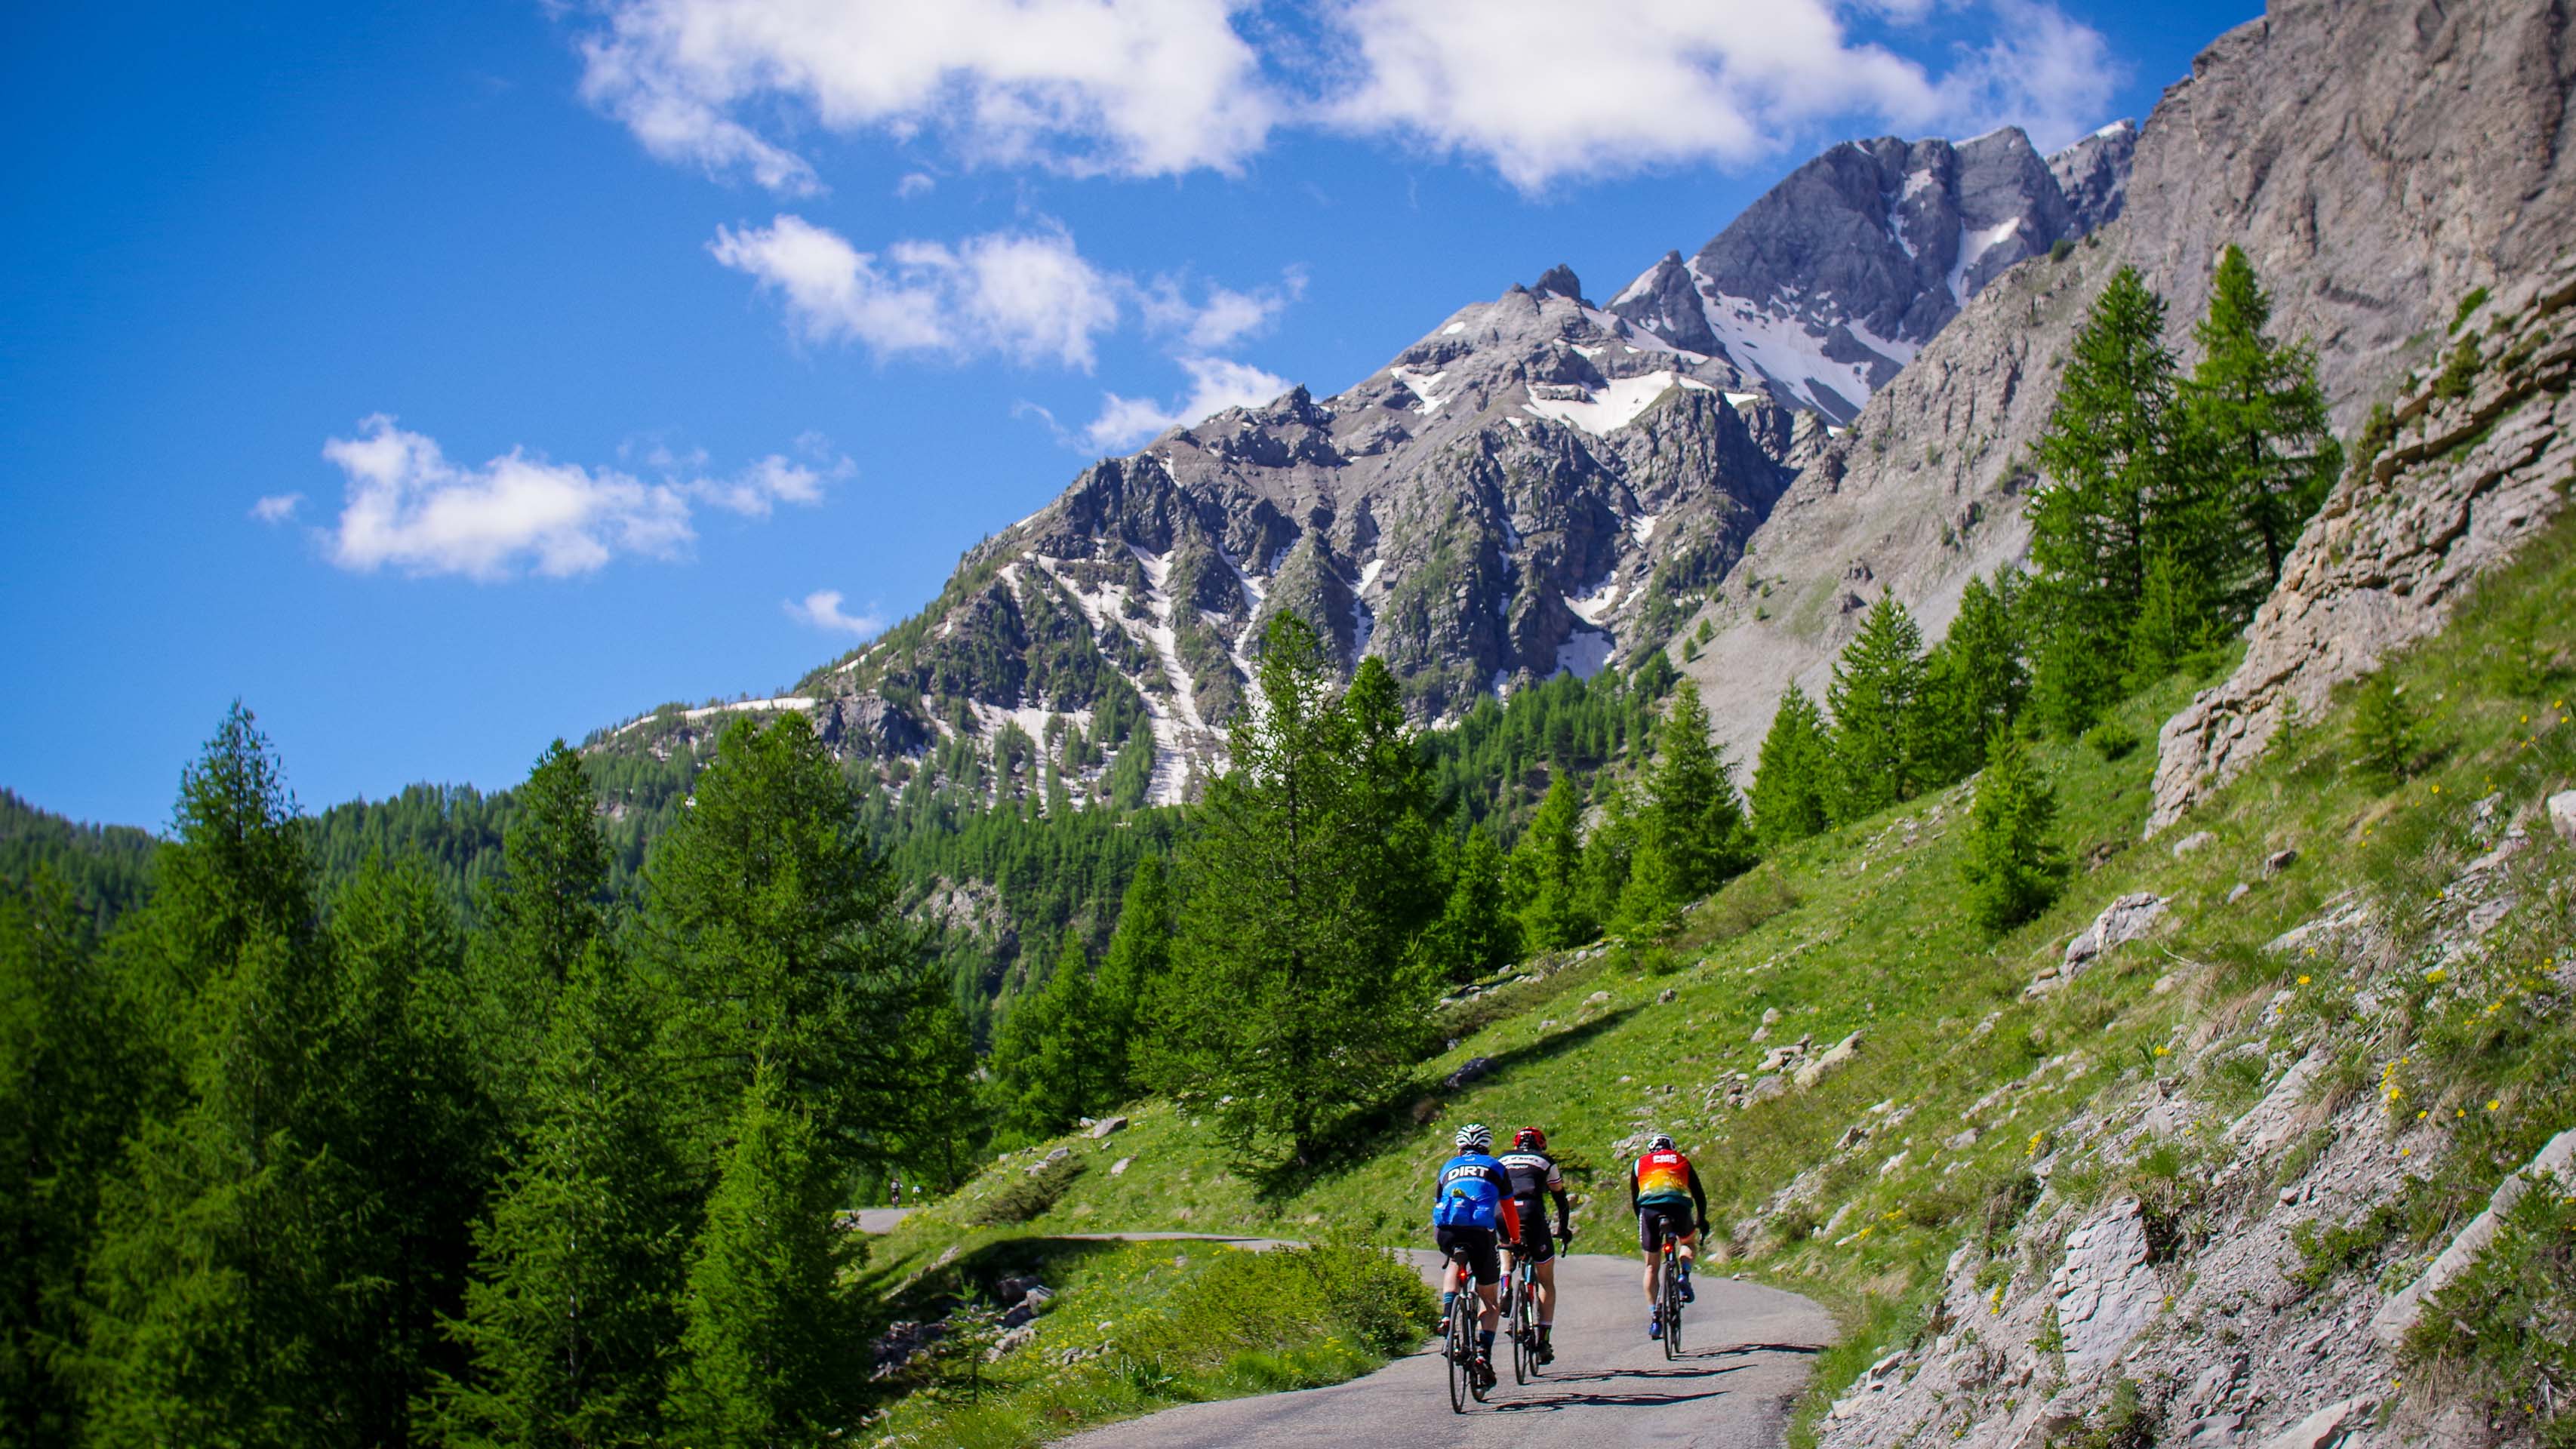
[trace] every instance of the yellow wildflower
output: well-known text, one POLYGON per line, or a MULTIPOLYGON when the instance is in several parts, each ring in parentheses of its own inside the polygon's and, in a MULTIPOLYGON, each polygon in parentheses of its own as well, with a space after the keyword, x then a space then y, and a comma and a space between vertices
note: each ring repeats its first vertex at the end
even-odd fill
POLYGON ((2302 985, 2309 984, 2311 980, 2310 976, 2304 974, 2297 977, 2297 984, 2302 985))
POLYGON ((2491 1099, 2486 1105, 2486 1110, 2492 1112, 2500 1109, 2500 1099, 2491 1099))

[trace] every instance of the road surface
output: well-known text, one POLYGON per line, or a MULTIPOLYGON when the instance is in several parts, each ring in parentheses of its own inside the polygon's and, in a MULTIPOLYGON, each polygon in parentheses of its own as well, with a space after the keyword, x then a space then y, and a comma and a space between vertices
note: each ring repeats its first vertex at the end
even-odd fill
MULTIPOLYGON (((1282 1449, 1286 1446, 1382 1445, 1416 1449, 1523 1449, 1532 1444, 1580 1446, 1704 1446, 1708 1449, 1774 1449, 1783 1442, 1789 1406, 1804 1386, 1813 1354, 1834 1339, 1835 1324, 1819 1306, 1792 1293, 1716 1277, 1701 1278, 1685 1321, 1685 1357, 1673 1362, 1647 1337, 1638 1259, 1585 1254, 1560 1259, 1555 1363, 1527 1387, 1511 1383, 1507 1345, 1497 1347, 1501 1381, 1487 1402, 1460 1416, 1449 1409, 1443 1359, 1426 1347, 1362 1379, 1326 1388, 1178 1407, 1062 1440, 1063 1449, 1282 1449)), ((1409 1254, 1429 1277, 1438 1271, 1436 1254, 1409 1254)))

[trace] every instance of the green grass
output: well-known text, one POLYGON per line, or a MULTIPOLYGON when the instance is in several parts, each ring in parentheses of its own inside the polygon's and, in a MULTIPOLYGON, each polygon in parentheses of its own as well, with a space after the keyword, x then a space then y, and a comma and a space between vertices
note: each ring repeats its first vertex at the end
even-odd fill
POLYGON ((1430 1332, 1436 1316, 1432 1297, 1412 1268, 1384 1252, 1342 1244, 1260 1253, 1213 1242, 1099 1243, 958 1231, 934 1223, 908 1226, 890 1239, 873 1270, 896 1318, 930 1319, 964 1306, 988 1327, 927 1355, 887 1387, 902 1394, 856 1441, 870 1445, 1021 1449, 1094 1425, 1178 1404, 1333 1383, 1371 1371, 1430 1332), (999 1327, 988 1323, 998 1281, 1033 1275, 1058 1294, 1038 1320, 1034 1338, 991 1364, 981 1360, 999 1327))
MULTIPOLYGON (((2493 796, 2504 820, 2576 780, 2576 523, 2562 523, 2460 607, 2447 634, 2386 666, 2419 710, 2423 751, 2413 778, 2390 783, 2349 768, 2348 691, 2154 842, 2140 842, 2156 751, 2059 742, 2036 752, 2061 804, 2059 840, 2077 867, 2063 897, 2039 919, 1998 938, 1974 928, 1958 909, 1966 785, 1791 847, 1705 904, 1659 949, 1623 947, 1450 1009, 1453 1038, 1374 1134, 1275 1196, 1241 1177, 1212 1135, 1162 1102, 1139 1106, 1127 1133, 1069 1145, 1093 1164, 1035 1226, 1257 1232, 1387 1243, 1421 1242, 1432 1174, 1459 1122, 1544 1125, 1569 1174, 1580 1247, 1618 1250, 1627 1237, 1620 1143, 1647 1129, 1671 1130, 1698 1163, 1722 1237, 1735 1230, 1737 1269, 1817 1297, 1842 1317, 1857 1362, 1819 1362, 1819 1406, 1903 1324, 1961 1241, 1983 1240, 1998 1259, 2026 1213, 2031 1166, 2052 1163, 2044 1207, 2080 1206, 2138 1191, 2181 1247, 2196 1229, 2215 1130, 2270 1088, 2302 1039, 2331 1032, 2345 1051, 2320 1088, 2330 1099, 2397 1086, 2385 1123, 2426 1169, 2384 1251, 2424 1243, 2458 1221, 2576 1110, 2576 1034, 2544 978, 2576 958, 2576 857, 2541 826, 2505 875, 2526 902, 2472 957, 2389 998, 2386 975, 2430 931, 2443 888, 2481 851, 2475 802, 2493 796), (1740 1111, 1705 1097, 1731 1073, 1753 1071, 1766 1047, 1810 1034, 1819 1046, 1863 1032, 1859 1058, 1812 1088, 1740 1111), (2161 1077, 2190 1117, 2131 1161, 2059 1136, 2100 1094, 2153 1090, 2161 1077), (2024 991, 2110 899, 2138 890, 2170 900, 2166 926, 2038 998, 2024 991), (2273 956, 2263 945, 2354 887, 2376 902, 2392 939, 2373 960, 2273 956), (1475 1056, 1495 1067, 1457 1092, 1440 1081, 1475 1056), (2203 830, 2211 841, 2178 858, 2171 843, 2203 830), (1781 1013, 1764 1043, 1751 1040, 1765 1009, 1781 1013), (2288 847, 2298 861, 2267 874, 2266 858, 2288 847)), ((2107 731, 2148 741, 2206 678, 2172 678, 2114 711, 2107 731)), ((987 1174, 942 1211, 962 1214, 1021 1174, 1025 1155, 987 1174)), ((2043 1276, 2053 1245, 2023 1242, 2012 1273, 2043 1276)), ((2281 1171, 2292 1182, 2327 1144, 2301 1141, 2281 1171)))

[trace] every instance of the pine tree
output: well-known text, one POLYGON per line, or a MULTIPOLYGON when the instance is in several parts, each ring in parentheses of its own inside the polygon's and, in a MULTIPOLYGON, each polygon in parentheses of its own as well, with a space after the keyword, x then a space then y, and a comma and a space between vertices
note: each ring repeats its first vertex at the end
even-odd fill
POLYGON ((1066 928, 1054 968, 1041 989, 1024 995, 996 1033, 991 1065, 993 1096, 1006 1121, 1034 1137, 1049 1136, 1111 1104, 1116 1084, 1110 1055, 1111 1033, 1103 1019, 1087 955, 1077 930, 1066 928))
POLYGON ((2001 931, 2036 916, 2055 899, 2067 871, 2063 856, 2050 839, 2056 811, 2055 797, 2033 767, 2019 735, 2000 729, 1990 738, 1987 763, 1971 807, 1961 868, 1970 918, 1989 930, 2001 931))
POLYGON ((2123 266, 2104 287, 2074 343, 2055 406, 2035 451, 2048 480, 2028 506, 2041 647, 2034 662, 2034 696, 2045 719, 2068 735, 2082 730, 2119 694, 2130 623, 2145 592, 2150 559, 2160 547, 2184 567, 2208 570, 2213 564, 2208 508, 2177 459, 2174 360, 2162 340, 2164 306, 2133 268, 2123 266))
POLYGON ((1443 873, 1450 883, 1441 916, 1425 934, 1426 955, 1435 973, 1449 981, 1466 982, 1502 968, 1517 958, 1521 946, 1519 923, 1507 907, 1504 882, 1505 860, 1489 829, 1478 823, 1462 837, 1442 837, 1443 873))
POLYGON ((317 928, 305 834, 275 760, 249 712, 236 705, 183 780, 173 839, 161 851, 158 894, 141 915, 130 964, 160 1045, 175 1064, 175 1100, 140 1124, 121 1172, 104 1187, 88 1276, 87 1435, 95 1443, 333 1444, 360 1416, 350 1346, 336 1337, 357 1192, 330 1152, 328 1080, 322 1070, 336 982, 317 928))
POLYGON ((1773 850, 1820 833, 1831 822, 1830 801, 1833 784, 1832 743, 1821 712, 1794 682, 1785 690, 1758 756, 1758 772, 1749 793, 1756 836, 1765 850, 1773 850))
POLYGON ((2225 247, 2213 277, 2209 312, 2193 331, 2203 356, 2180 391, 2183 421, 2195 465, 2210 472, 2211 493, 2239 531, 2233 551, 2242 561, 2211 582, 2226 594, 2233 620, 2241 623, 2278 581, 2289 548, 2341 469, 2341 450, 2332 435, 2325 399, 2315 377, 2313 353, 2304 345, 2277 345, 2266 334, 2273 306, 2240 248, 2225 247))
POLYGON ((1972 773, 1981 766, 1985 744, 1994 730, 2014 724, 2029 696, 2029 674, 2021 613, 2023 580, 2016 570, 1998 569, 1992 584, 1973 576, 1963 590, 1960 609, 1946 636, 1926 660, 1924 693, 1925 786, 1947 783, 1972 773))
POLYGON ((1578 901, 1581 918, 1615 930, 1620 924, 1620 912, 1634 868, 1639 844, 1640 828, 1633 793, 1616 782, 1599 788, 1599 817, 1583 843, 1578 901))
POLYGON ((1555 769, 1538 811, 1511 854, 1506 876, 1507 893, 1529 950, 1543 952, 1561 950, 1590 940, 1598 933, 1598 919, 1584 909, 1583 848, 1580 830, 1583 807, 1568 770, 1555 769))
POLYGON ((1211 1115, 1228 1140, 1259 1162, 1311 1161, 1353 1110, 1383 1101, 1414 1064, 1434 985, 1426 972, 1406 966, 1420 921, 1405 919, 1430 873, 1428 857, 1406 858, 1409 843, 1428 836, 1408 823, 1412 770, 1397 753, 1414 747, 1408 731, 1384 726, 1365 697, 1357 719, 1328 693, 1334 664, 1311 627, 1287 611, 1271 620, 1261 661, 1262 707, 1238 718, 1231 741, 1232 768, 1211 783, 1182 863, 1185 888, 1172 968, 1153 1004, 1152 1083, 1211 1115))
POLYGON ((658 1442, 671 1345, 678 1339, 677 1302, 693 1203, 666 1120, 668 1088, 657 1050, 659 1016, 649 991, 607 944, 596 942, 572 967, 558 999, 532 1086, 530 1134, 477 1238, 478 1255, 456 1336, 471 1355, 471 1368, 440 1385, 437 1421, 447 1443, 475 1448, 522 1444, 614 1445, 658 1442))
POLYGON ((1695 682, 1684 678, 1672 692, 1645 780, 1646 800, 1640 813, 1637 848, 1619 914, 1624 923, 1653 928, 1669 927, 1683 909, 1753 863, 1753 847, 1727 763, 1710 738, 1710 725, 1695 682))
POLYGON ((441 1325, 459 1314, 476 1223, 483 1216, 497 1126, 474 1065, 480 1045, 467 1027, 461 935, 439 885, 416 856, 392 867, 372 862, 334 894, 328 932, 339 981, 323 1052, 325 1139, 351 1193, 336 1301, 349 1383, 364 1441, 399 1445, 414 1439, 413 1408, 439 1377, 451 1377, 463 1365, 441 1325))
POLYGON ((1171 966, 1173 904, 1162 858, 1150 854, 1139 861, 1124 895, 1119 916, 1095 983, 1101 1018, 1114 1068, 1116 1100, 1126 1100, 1138 1089, 1137 1067, 1142 1048, 1137 1040, 1146 1004, 1171 966))
POLYGON ((1924 665, 1920 632, 1902 603, 1883 593, 1836 663, 1829 692, 1837 775, 1837 819, 1856 819, 1913 796, 1922 784, 1924 665))
POLYGON ((71 891, 41 864, 24 886, 0 881, 0 1245, 0 1427, 0 1444, 47 1449, 79 1442, 81 1423, 76 1367, 80 1351, 81 1273, 104 1180, 115 1171, 135 1115, 133 1075, 141 1063, 136 1027, 71 891))
POLYGON ((559 738, 548 746, 518 791, 518 811, 503 840, 504 872, 485 883, 478 905, 482 926, 473 943, 470 965, 479 1047, 491 1091, 516 1132, 537 1058, 545 1048, 551 1004, 575 964, 607 929, 612 855, 599 819, 597 797, 577 755, 559 738))
POLYGON ((881 1025, 900 1018, 918 945, 894 909, 892 878, 860 833, 851 788, 802 715, 788 712, 765 726, 739 721, 721 735, 715 758, 697 782, 694 805, 655 851, 648 870, 650 923, 667 951, 679 1014, 673 1033, 691 1118, 702 1133, 721 1133, 759 1069, 768 1067, 795 1107, 811 1116, 832 1152, 860 1153, 869 1122, 893 1118, 904 1093, 901 1050, 881 1025))
POLYGON ((790 1105, 788 1092, 765 1063, 743 1098, 691 1258, 681 1304, 682 1338, 665 1411, 674 1439, 710 1449, 755 1449, 824 1442, 848 1429, 863 1377, 858 1370, 859 1304, 839 1279, 857 1250, 853 1237, 834 1226, 840 1180, 814 1122, 790 1105))
POLYGON ((2212 643, 2217 627, 2217 613, 2197 574, 2161 551, 2150 562, 2146 588, 2129 632, 2126 651, 2128 662, 2127 687, 2133 691, 2167 677, 2212 643))

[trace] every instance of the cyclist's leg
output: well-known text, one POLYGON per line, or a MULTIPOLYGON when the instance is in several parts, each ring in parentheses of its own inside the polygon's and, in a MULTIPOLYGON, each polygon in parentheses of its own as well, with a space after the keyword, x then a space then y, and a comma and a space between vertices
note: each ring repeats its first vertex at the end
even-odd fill
POLYGON ((1644 1263, 1643 1283, 1645 1298, 1651 1309, 1657 1302, 1658 1270, 1661 1243, 1662 1216, 1659 1209, 1650 1206, 1641 1208, 1638 1215, 1639 1244, 1644 1263))

